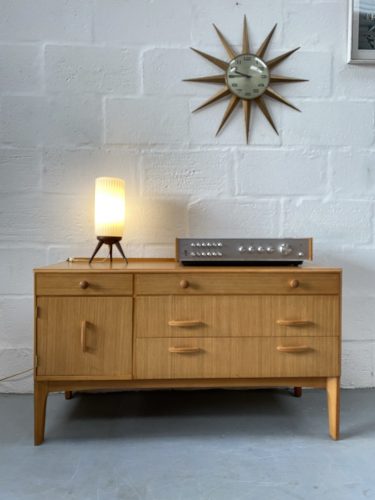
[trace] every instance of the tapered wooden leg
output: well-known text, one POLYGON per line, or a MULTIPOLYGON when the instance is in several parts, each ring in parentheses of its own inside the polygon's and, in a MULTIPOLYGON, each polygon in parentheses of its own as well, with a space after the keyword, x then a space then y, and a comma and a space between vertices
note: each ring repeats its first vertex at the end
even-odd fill
POLYGON ((327 398, 328 411, 329 425, 329 431, 330 435, 334 440, 338 440, 340 431, 339 429, 340 423, 340 377, 329 377, 326 382, 327 398))
POLYGON ((68 400, 72 399, 73 395, 72 391, 65 391, 65 399, 68 400))
POLYGON ((46 411, 46 407, 48 392, 48 383, 44 382, 35 382, 34 385, 34 445, 40 445, 44 441, 45 421, 46 411))
POLYGON ((301 397, 302 395, 302 387, 294 387, 293 393, 295 397, 301 397))

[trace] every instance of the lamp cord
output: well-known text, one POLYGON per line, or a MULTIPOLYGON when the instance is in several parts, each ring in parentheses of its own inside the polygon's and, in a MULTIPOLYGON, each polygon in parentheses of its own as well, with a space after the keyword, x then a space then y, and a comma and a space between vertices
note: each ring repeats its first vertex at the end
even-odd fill
MULTIPOLYGON (((66 261, 71 263, 76 262, 87 262, 91 259, 88 257, 70 257, 66 259, 66 261)), ((102 258, 101 260, 96 260, 97 263, 102 263, 108 260, 110 253, 108 252, 107 256, 102 258)))
POLYGON ((27 373, 34 370, 31 368, 29 369, 12 374, 2 378, 0 378, 0 382, 10 379, 23 374, 27 373))

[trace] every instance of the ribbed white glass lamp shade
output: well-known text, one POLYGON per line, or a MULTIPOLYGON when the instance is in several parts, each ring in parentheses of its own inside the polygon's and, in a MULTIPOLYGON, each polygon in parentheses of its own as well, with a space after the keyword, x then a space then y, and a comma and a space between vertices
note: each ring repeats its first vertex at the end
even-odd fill
POLYGON ((125 181, 119 178, 105 177, 96 178, 95 189, 95 232, 96 236, 115 237, 123 237, 125 218, 125 181))

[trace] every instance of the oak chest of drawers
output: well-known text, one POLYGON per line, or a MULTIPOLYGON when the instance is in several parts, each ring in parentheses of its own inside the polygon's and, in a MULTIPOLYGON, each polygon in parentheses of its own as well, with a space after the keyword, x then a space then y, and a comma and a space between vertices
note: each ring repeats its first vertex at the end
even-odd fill
POLYGON ((42 444, 44 437, 45 412, 48 392, 65 390, 67 397, 75 390, 115 388, 179 388, 304 386, 326 388, 328 397, 329 429, 332 439, 339 439, 339 399, 341 340, 341 269, 268 267, 184 267, 170 260, 134 260, 126 266, 122 261, 107 263, 95 262, 91 265, 85 262, 63 263, 35 270, 35 444, 42 444))

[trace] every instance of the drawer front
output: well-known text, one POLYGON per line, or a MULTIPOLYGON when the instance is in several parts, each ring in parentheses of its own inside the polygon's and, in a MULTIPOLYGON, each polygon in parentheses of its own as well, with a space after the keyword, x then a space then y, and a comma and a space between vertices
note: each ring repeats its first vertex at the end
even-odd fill
POLYGON ((340 288, 340 277, 338 273, 307 273, 290 271, 285 273, 268 272, 236 273, 205 273, 141 274, 135 275, 135 292, 139 295, 166 295, 170 294, 183 295, 206 294, 286 294, 290 295, 319 294, 339 294, 340 288))
POLYGON ((339 353, 339 339, 331 337, 322 338, 302 337, 288 337, 270 338, 217 338, 141 339, 136 339, 135 366, 137 379, 171 379, 281 377, 339 376, 340 372, 339 353))
POLYGON ((265 296, 260 295, 238 296, 233 295, 223 296, 190 296, 186 297, 169 295, 171 296, 151 296, 137 297, 135 301, 135 334, 137 338, 148 337, 164 337, 168 338, 185 337, 226 337, 259 336, 339 336, 339 297, 334 295, 306 296, 287 296, 283 295, 265 296))
POLYGON ((54 295, 58 296, 71 295, 84 296, 107 295, 131 295, 133 290, 133 282, 132 275, 128 274, 112 274, 82 273, 73 273, 69 274, 65 273, 51 273, 46 274, 36 274, 36 294, 40 296, 44 295, 49 296, 54 295))

